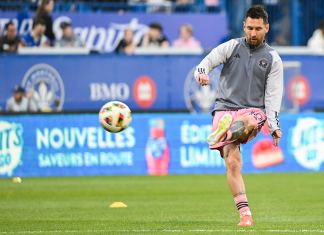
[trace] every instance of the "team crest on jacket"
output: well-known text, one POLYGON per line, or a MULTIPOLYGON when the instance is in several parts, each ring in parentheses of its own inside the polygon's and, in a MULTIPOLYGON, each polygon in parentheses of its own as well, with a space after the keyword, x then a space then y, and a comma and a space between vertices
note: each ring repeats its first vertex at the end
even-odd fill
POLYGON ((268 66, 268 61, 265 59, 261 59, 258 64, 261 68, 266 69, 268 66))
POLYGON ((63 81, 60 75, 57 70, 53 67, 47 64, 36 64, 29 69, 24 76, 22 83, 23 87, 25 88, 27 92, 31 92, 32 96, 40 111, 61 111, 63 106, 64 100, 64 88, 63 81))
POLYGON ((211 112, 215 104, 217 86, 220 75, 220 71, 217 67, 211 72, 209 73, 210 83, 208 86, 202 86, 195 80, 194 75, 195 67, 191 69, 187 75, 184 86, 184 97, 187 108, 192 112, 211 112))

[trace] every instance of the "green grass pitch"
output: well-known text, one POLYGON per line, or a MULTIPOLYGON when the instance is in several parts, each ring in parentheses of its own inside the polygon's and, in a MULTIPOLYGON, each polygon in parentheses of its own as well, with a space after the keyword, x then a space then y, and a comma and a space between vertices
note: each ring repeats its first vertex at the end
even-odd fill
POLYGON ((255 221, 255 226, 248 228, 237 228, 238 215, 228 188, 225 175, 179 175, 163 177, 135 176, 79 177, 65 178, 25 178, 21 184, 14 183, 9 179, 0 179, 0 235, 5 234, 287 234, 324 234, 324 173, 293 174, 258 174, 244 175, 246 183, 249 201, 255 221), (116 201, 124 202, 129 207, 115 209, 109 208, 109 204, 116 201))

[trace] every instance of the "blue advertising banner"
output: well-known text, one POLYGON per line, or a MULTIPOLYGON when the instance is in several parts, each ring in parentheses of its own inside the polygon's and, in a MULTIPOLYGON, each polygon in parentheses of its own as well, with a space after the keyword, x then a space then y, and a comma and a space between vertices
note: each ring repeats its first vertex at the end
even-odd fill
MULTIPOLYGON (((194 112, 209 111, 213 106, 220 72, 220 68, 216 68, 210 75, 212 81, 210 86, 200 87, 193 77, 193 70, 204 56, 130 56, 96 55, 83 56, 77 55, 35 56, 19 55, 0 55, 0 109, 5 110, 5 102, 12 94, 12 90, 15 85, 20 84, 25 88, 41 111, 80 110, 99 110, 104 103, 113 100, 117 100, 127 103, 132 110, 189 110, 194 112)), ((283 56, 285 80, 285 95, 283 105, 285 109, 291 108, 293 102, 290 96, 295 97, 300 101, 300 110, 308 110, 316 108, 324 108, 324 95, 323 91, 324 83, 322 77, 324 73, 324 57, 314 56, 283 56)))
POLYGON ((285 98, 291 102, 292 98, 291 96, 295 96, 300 106, 301 110, 308 110, 316 108, 323 110, 324 108, 324 94, 323 90, 324 84, 324 66, 323 68, 324 60, 324 56, 297 56, 299 55, 291 56, 287 56, 283 55, 282 59, 284 63, 285 80, 285 98), (300 64, 300 66, 285 66, 291 64, 286 62, 296 62, 300 64), (290 94, 294 92, 296 94, 290 94))
MULTIPOLYGON (((124 56, 93 55, 89 56, 0 56, 0 107, 5 108, 5 102, 12 94, 12 90, 15 85, 20 84, 29 92, 33 92, 33 99, 38 105, 41 110, 99 110, 104 103, 111 100, 119 100, 125 102, 134 110, 141 110, 145 109, 156 110, 179 109, 186 109, 183 87, 186 78, 192 69, 199 61, 200 57, 190 56, 165 57, 147 56, 138 56, 134 57, 124 56)), ((187 79, 193 80, 192 73, 187 79)))
MULTIPOLYGON (((123 31, 127 28, 131 28, 135 31, 134 38, 135 42, 139 43, 141 39, 146 32, 150 23, 156 22, 162 25, 164 33, 171 44, 179 35, 179 29, 182 24, 191 24, 195 38, 200 41, 203 48, 212 48, 218 45, 227 35, 227 24, 226 15, 222 13, 218 14, 143 14, 125 13, 121 14, 115 13, 65 13, 63 14, 54 14, 53 29, 57 38, 60 38, 62 34, 60 27, 61 22, 72 22, 76 34, 80 35, 81 39, 85 42, 88 48, 95 49, 100 51, 111 52, 116 48, 123 35, 123 31)), ((32 28, 32 20, 34 13, 29 13, 29 17, 24 19, 20 19, 18 31, 22 36, 32 28)), ((9 12, 0 12, 0 32, 2 32, 5 24, 11 19, 18 23, 17 18, 17 13, 9 12)))
MULTIPOLYGON (((0 177, 23 176, 71 176, 94 175, 148 175, 225 173, 224 162, 217 151, 210 151, 206 143, 206 139, 211 127, 211 116, 199 114, 134 114, 132 124, 121 133, 113 134, 107 132, 99 126, 98 116, 93 114, 76 115, 39 115, 5 116, 0 118, 0 177)), ((266 128, 252 141, 242 146, 243 164, 243 172, 248 173, 324 171, 324 157, 322 149, 324 145, 324 114, 293 115, 283 114, 281 118, 282 129, 284 134, 279 148, 274 148, 271 141, 271 137, 266 134, 266 128)))

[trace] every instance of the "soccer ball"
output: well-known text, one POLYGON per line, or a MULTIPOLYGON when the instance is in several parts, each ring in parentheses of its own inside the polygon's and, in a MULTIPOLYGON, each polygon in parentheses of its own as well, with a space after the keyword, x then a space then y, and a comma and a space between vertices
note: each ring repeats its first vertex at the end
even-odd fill
POLYGON ((100 123, 103 128, 109 132, 114 133, 120 132, 129 126, 130 123, 132 119, 131 115, 131 111, 127 105, 121 102, 117 101, 111 101, 102 106, 102 107, 99 113, 99 117, 100 123))

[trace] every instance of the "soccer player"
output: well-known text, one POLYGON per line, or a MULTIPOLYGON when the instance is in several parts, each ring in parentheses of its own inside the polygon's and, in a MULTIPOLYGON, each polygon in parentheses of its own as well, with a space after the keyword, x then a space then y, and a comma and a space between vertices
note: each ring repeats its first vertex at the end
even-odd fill
POLYGON ((277 146, 282 135, 279 124, 279 114, 283 91, 283 67, 281 59, 276 51, 266 43, 265 37, 269 29, 268 14, 262 6, 257 5, 251 7, 246 13, 243 27, 245 35, 244 37, 230 40, 213 49, 201 62, 197 67, 195 73, 196 80, 203 86, 209 84, 209 80, 208 73, 218 65, 223 64, 217 91, 216 103, 213 110, 213 124, 212 131, 207 140, 210 149, 214 149, 219 150, 221 155, 225 162, 227 173, 227 181, 240 215, 240 219, 239 226, 249 226, 253 225, 252 215, 249 207, 244 183, 241 171, 242 167, 242 162, 240 150, 240 144, 243 144, 255 137, 260 130, 264 123, 268 120, 269 127, 273 140, 275 146, 277 146))

